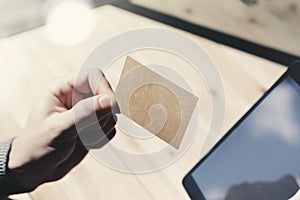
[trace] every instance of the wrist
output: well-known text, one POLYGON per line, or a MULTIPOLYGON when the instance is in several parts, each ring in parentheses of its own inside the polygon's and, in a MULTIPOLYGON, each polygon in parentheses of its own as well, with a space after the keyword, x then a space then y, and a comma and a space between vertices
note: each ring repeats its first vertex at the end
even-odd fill
POLYGON ((17 171, 22 168, 22 164, 24 157, 23 159, 21 154, 20 156, 20 149, 19 151, 17 147, 21 144, 18 144, 18 137, 15 137, 11 143, 11 145, 10 150, 8 156, 7 165, 8 171, 12 172, 13 171, 17 171))
POLYGON ((20 174, 19 170, 20 168, 16 159, 15 156, 12 156, 12 152, 15 145, 14 144, 18 138, 14 138, 8 141, 10 142, 5 144, 7 145, 6 148, 7 148, 5 162, 5 174, 2 181, 0 182, 0 186, 1 190, 0 195, 6 195, 17 194, 32 191, 29 189, 27 189, 21 186, 17 180, 18 180, 18 174, 20 174))

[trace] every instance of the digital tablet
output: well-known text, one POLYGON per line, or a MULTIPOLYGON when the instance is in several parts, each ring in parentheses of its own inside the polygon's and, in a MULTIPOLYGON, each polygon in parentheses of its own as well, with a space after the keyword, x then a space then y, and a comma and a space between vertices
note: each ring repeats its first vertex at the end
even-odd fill
POLYGON ((183 184, 191 199, 225 200, 242 200, 265 199, 278 200, 289 199, 299 190, 300 182, 300 73, 300 63, 294 63, 264 96, 258 101, 226 135, 184 178, 183 184))

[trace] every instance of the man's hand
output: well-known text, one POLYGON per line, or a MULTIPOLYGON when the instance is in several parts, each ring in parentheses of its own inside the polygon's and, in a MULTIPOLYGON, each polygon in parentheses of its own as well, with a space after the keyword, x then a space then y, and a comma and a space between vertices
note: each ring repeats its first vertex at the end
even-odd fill
POLYGON ((113 100, 113 92, 109 84, 101 71, 97 69, 93 69, 84 75, 80 76, 75 84, 75 76, 59 80, 50 85, 40 98, 32 110, 24 130, 19 136, 14 139, 9 156, 8 167, 12 178, 22 191, 15 192, 25 192, 33 190, 42 183, 58 180, 64 176, 84 158, 88 151, 85 147, 92 148, 99 148, 115 135, 115 117, 111 109, 116 106, 113 100), (80 138, 84 138, 83 142, 80 138), (79 138, 78 134, 82 135, 79 138))

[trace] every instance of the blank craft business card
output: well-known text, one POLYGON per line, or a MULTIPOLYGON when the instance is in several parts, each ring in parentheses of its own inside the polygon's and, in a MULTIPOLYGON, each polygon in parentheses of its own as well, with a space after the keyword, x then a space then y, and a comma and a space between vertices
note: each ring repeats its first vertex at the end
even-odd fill
POLYGON ((177 149, 179 149, 182 140, 198 100, 198 97, 197 97, 148 68, 130 57, 127 56, 116 91, 115 98, 119 105, 121 113, 132 120, 138 125, 144 128, 165 142, 177 149))

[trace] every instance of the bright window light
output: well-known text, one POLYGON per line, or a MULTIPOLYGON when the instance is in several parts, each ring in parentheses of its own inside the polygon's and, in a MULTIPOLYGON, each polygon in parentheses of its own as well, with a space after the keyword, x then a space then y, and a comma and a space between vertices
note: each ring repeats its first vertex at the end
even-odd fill
POLYGON ((95 24, 91 9, 91 8, 87 3, 76 1, 63 1, 52 8, 47 16, 47 24, 46 29, 47 35, 51 41, 59 45, 68 46, 73 46, 78 44, 82 42, 88 38, 94 30, 95 24))

